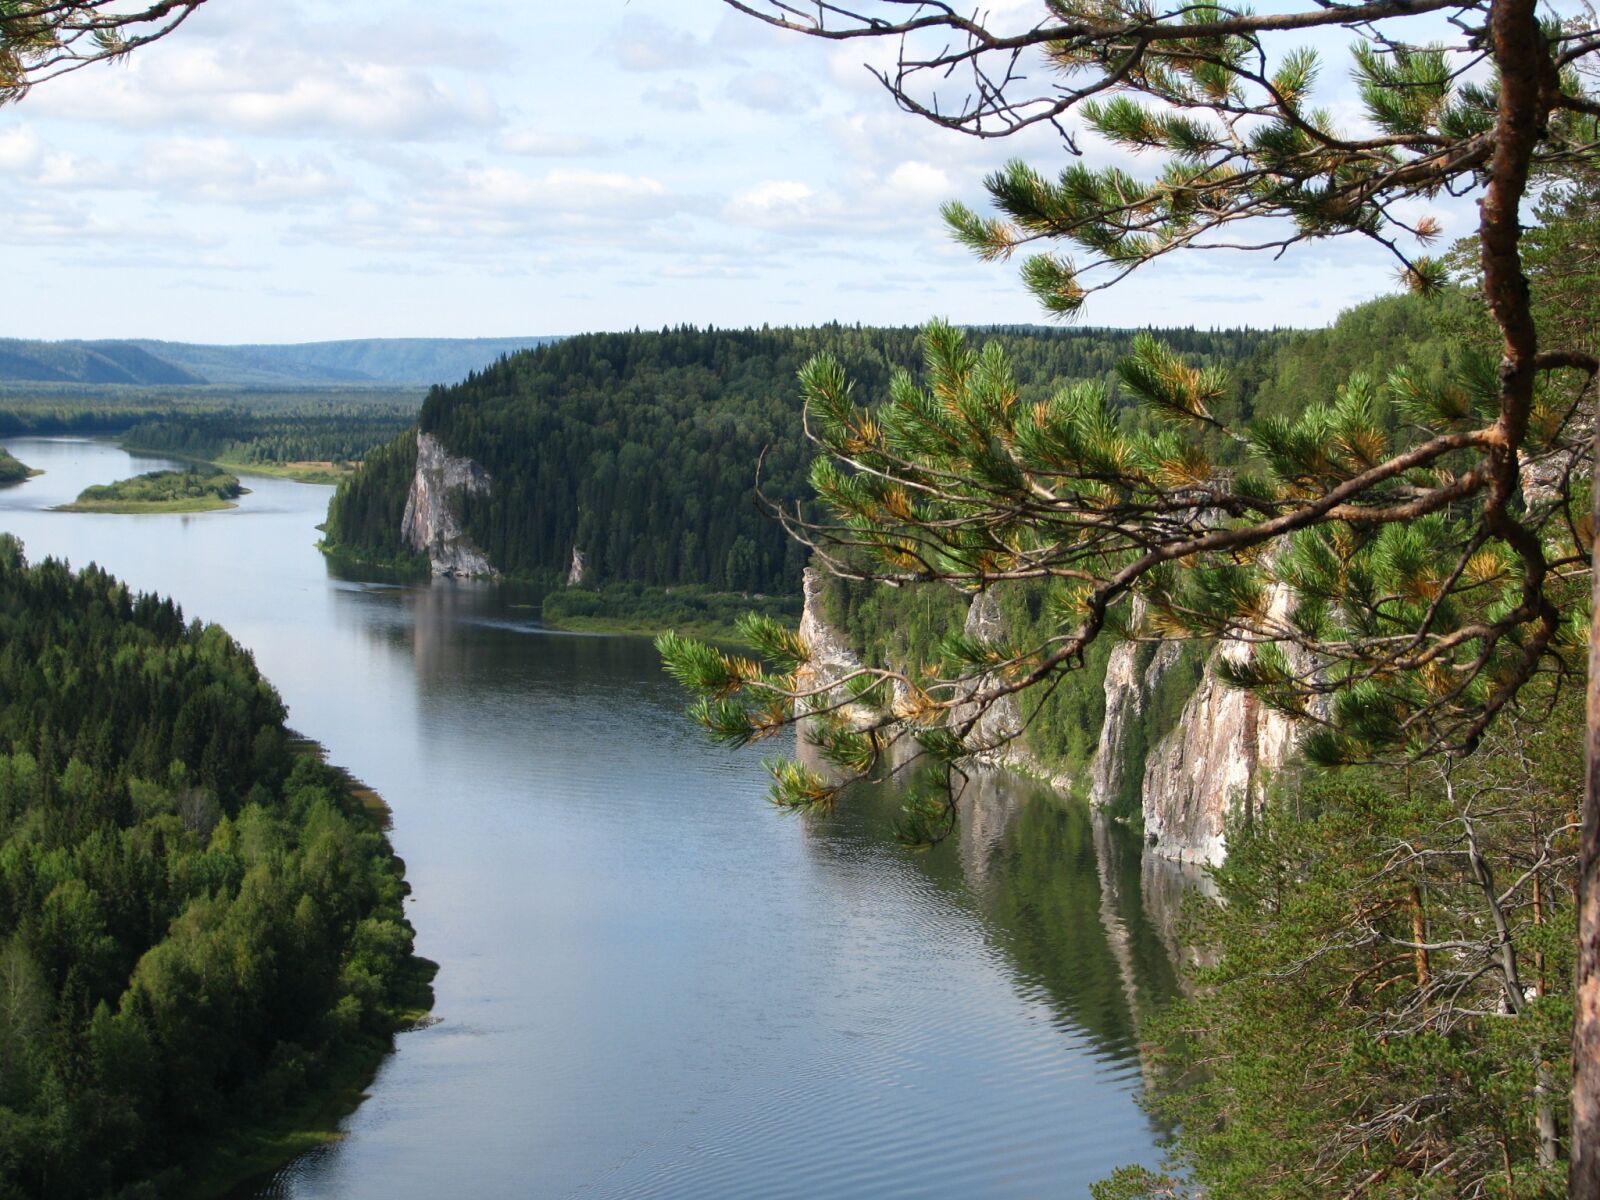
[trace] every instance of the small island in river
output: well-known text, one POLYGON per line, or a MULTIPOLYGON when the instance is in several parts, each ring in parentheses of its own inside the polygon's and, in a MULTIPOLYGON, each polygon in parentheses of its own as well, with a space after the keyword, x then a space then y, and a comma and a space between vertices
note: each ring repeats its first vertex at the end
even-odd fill
POLYGON ((0 447, 0 488, 20 483, 43 472, 31 468, 18 460, 2 447, 0 447))
POLYGON ((73 503, 60 506, 56 511, 123 513, 196 513, 235 507, 235 499, 246 492, 237 477, 215 468, 198 467, 193 469, 155 471, 106 485, 95 485, 84 489, 73 503))

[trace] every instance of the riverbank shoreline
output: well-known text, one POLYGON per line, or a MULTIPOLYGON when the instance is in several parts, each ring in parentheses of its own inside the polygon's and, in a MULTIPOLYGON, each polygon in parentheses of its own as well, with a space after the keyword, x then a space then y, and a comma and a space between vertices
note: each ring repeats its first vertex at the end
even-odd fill
MULTIPOLYGON (((653 638, 668 631, 741 649, 752 649, 738 629, 738 619, 752 611, 775 617, 793 628, 798 626, 803 597, 714 592, 690 584, 667 588, 618 583, 595 588, 565 586, 546 577, 504 575, 489 579, 471 581, 528 589, 530 602, 525 606, 538 614, 539 622, 548 629, 564 632, 653 638)), ((316 546, 330 564, 348 578, 388 583, 426 583, 433 579, 421 554, 410 559, 380 560, 325 541, 316 546)))
MULTIPOLYGON (((207 497, 165 501, 76 501, 54 507, 48 511, 59 512, 135 515, 154 514, 193 514, 223 511, 239 507, 235 501, 207 497)), ((248 494, 247 488, 239 494, 248 494)))
MULTIPOLYGON (((263 1119, 240 1126, 184 1165, 188 1182, 176 1192, 184 1200, 226 1200, 255 1194, 272 1176, 303 1153, 340 1141, 345 1135, 339 1126, 368 1098, 369 1090, 385 1060, 395 1051, 398 1035, 432 1025, 433 983, 439 964, 413 953, 396 988, 394 1016, 384 1033, 351 1041, 318 1070, 318 1082, 300 1102, 263 1119)), ((302 734, 292 733, 290 745, 295 752, 313 757, 336 773, 373 826, 384 832, 392 826, 392 811, 383 797, 344 768, 329 763, 325 745, 302 734)))

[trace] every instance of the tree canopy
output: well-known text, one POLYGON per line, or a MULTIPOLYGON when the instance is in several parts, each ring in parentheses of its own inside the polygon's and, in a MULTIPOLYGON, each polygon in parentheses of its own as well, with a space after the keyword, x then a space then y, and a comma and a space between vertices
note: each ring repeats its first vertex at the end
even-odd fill
POLYGON ((364 808, 347 779, 294 739, 284 725, 285 706, 243 649, 217 627, 187 621, 171 600, 136 594, 97 568, 74 572, 55 560, 29 567, 16 540, 0 534, 0 1196, 68 1199, 177 1194, 216 1144, 315 1096, 330 1072, 377 1057, 404 1010, 427 1002, 402 905, 407 885, 376 817, 364 808))

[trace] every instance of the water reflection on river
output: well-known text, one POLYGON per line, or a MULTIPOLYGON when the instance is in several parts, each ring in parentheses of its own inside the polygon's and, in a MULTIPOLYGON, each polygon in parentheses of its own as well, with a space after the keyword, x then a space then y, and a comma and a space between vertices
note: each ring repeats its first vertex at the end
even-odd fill
POLYGON ((291 720, 391 802, 396 846, 408 863, 421 951, 439 962, 437 1026, 403 1036, 340 1144, 291 1164, 255 1194, 296 1198, 746 1196, 1076 1197, 1118 1163, 1158 1160, 1157 1133, 1139 1110, 1135 1013, 1175 987, 1162 911, 1181 889, 1118 831, 1009 777, 979 776, 958 836, 925 856, 906 853, 891 838, 894 797, 881 790, 823 820, 786 820, 767 807, 758 758, 711 748, 681 716, 682 698, 660 672, 648 640, 549 633, 514 589, 470 584, 394 587, 331 579, 313 545, 328 489, 260 479, 237 511, 193 517, 116 517, 42 512, 86 486, 157 466, 101 444, 12 440, 9 448, 47 475, 0 493, 0 528, 22 535, 31 555, 96 561, 141 587, 171 592, 190 614, 221 622, 249 647, 290 704, 291 720))

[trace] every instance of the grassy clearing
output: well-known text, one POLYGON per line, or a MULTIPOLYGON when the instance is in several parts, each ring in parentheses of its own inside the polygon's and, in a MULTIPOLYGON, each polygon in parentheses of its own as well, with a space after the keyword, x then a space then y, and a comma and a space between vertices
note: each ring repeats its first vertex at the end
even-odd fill
POLYGON ((795 597, 716 592, 700 587, 649 588, 634 584, 612 584, 597 588, 561 588, 550 591, 544 596, 541 619, 547 626, 564 630, 618 634, 652 635, 670 630, 706 640, 735 645, 745 645, 737 630, 737 620, 747 612, 760 612, 792 624, 799 620, 800 600, 795 597))
POLYGON ((154 471, 106 485, 95 485, 84 489, 73 503, 56 507, 56 511, 140 514, 145 513, 196 513, 236 507, 234 500, 245 493, 237 477, 212 466, 205 469, 154 471))
POLYGON ((332 486, 354 474, 360 464, 338 463, 330 461, 298 461, 279 463, 241 462, 224 458, 216 461, 216 465, 241 474, 287 479, 298 482, 332 486))
POLYGON ((0 446, 0 488, 22 483, 32 477, 42 474, 41 470, 30 468, 18 460, 5 449, 0 446))

